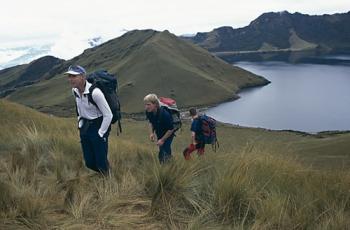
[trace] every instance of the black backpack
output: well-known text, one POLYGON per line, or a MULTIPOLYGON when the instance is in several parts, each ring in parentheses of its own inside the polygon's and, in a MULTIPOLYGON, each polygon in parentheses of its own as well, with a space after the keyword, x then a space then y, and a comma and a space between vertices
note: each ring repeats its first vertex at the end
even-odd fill
POLYGON ((202 141, 206 144, 211 144, 214 150, 215 152, 216 150, 216 148, 220 146, 219 145, 216 132, 216 120, 213 118, 206 115, 200 115, 199 118, 201 126, 201 137, 202 141))
POLYGON ((119 131, 122 132, 121 123, 120 124, 121 116, 121 111, 119 99, 117 95, 117 92, 118 84, 116 76, 113 75, 104 70, 99 70, 88 75, 87 80, 88 82, 92 84, 92 85, 89 90, 88 98, 89 102, 98 107, 94 101, 93 100, 92 96, 92 92, 95 88, 99 88, 102 91, 109 106, 113 115, 113 117, 111 123, 113 124, 117 122, 118 122, 119 131))

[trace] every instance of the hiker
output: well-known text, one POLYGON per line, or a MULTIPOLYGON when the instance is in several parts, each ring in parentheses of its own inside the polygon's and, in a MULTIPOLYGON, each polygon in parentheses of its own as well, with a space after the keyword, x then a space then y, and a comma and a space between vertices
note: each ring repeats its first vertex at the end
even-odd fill
POLYGON ((107 156, 108 150, 108 138, 111 127, 111 123, 113 115, 102 91, 98 88, 94 88, 90 94, 89 88, 93 85, 86 80, 86 72, 84 68, 77 65, 69 67, 67 72, 65 72, 72 87, 72 91, 75 98, 78 121, 78 127, 80 131, 80 137, 83 154, 86 166, 91 169, 104 175, 108 175, 109 171, 109 164, 107 156), (90 96, 96 105, 96 106, 88 100, 90 96))
POLYGON ((190 115, 192 119, 192 122, 190 130, 191 130, 191 143, 183 152, 183 154, 186 160, 190 160, 190 156, 193 151, 197 150, 197 154, 200 156, 204 154, 205 148, 205 144, 202 138, 202 132, 201 121, 198 114, 196 109, 192 107, 189 111, 190 115))
POLYGON ((174 136, 174 129, 173 120, 171 114, 165 109, 161 107, 157 95, 153 94, 150 94, 144 97, 144 101, 146 113, 146 118, 148 119, 150 126, 150 139, 152 142, 156 141, 156 143, 159 148, 159 156, 158 154, 159 162, 162 164, 170 160, 172 156, 171 155, 171 146, 174 136))

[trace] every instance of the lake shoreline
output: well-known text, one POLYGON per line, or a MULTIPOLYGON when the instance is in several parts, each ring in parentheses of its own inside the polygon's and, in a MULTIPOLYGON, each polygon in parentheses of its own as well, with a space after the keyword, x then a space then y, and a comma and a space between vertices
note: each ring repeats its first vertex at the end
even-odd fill
POLYGON ((217 124, 240 129, 242 129, 261 130, 269 132, 275 132, 273 133, 284 132, 296 134, 303 136, 310 136, 318 138, 322 138, 340 135, 345 134, 349 134, 350 132, 350 130, 330 130, 322 131, 314 133, 288 129, 280 129, 282 130, 276 129, 270 129, 261 127, 257 127, 243 126, 241 125, 228 123, 217 121, 217 124))
MULTIPOLYGON (((239 125, 247 127, 260 127, 270 130, 299 132, 314 135, 330 133, 341 133, 350 130, 349 123, 349 115, 350 111, 345 104, 350 99, 350 95, 346 87, 350 83, 346 73, 350 70, 348 66, 312 64, 306 65, 295 65, 295 63, 285 62, 278 63, 274 62, 251 62, 242 60, 240 63, 234 63, 235 65, 266 78, 274 83, 266 88, 255 87, 243 89, 239 91, 239 95, 236 100, 226 101, 221 104, 207 107, 204 111, 218 120, 228 124, 239 125), (243 99, 237 101, 239 97, 243 99), (329 99, 329 94, 332 95, 329 99)), ((350 60, 350 56, 342 56, 344 57, 350 60)), ((321 59, 325 57, 318 57, 321 59)))

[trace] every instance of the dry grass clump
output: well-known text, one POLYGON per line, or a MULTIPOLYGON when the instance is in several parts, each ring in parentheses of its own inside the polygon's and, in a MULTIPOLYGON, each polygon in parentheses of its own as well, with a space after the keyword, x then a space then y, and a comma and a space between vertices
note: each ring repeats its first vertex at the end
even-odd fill
MULTIPOLYGON (((167 229, 350 229, 350 170, 321 171, 306 167, 296 159, 274 147, 251 142, 244 147, 233 150, 223 147, 216 153, 208 151, 203 157, 195 157, 190 161, 185 161, 177 149, 181 149, 175 138, 174 145, 174 159, 165 165, 159 165, 155 147, 135 141, 140 140, 145 131, 131 122, 127 123, 135 132, 126 135, 135 135, 135 139, 119 138, 111 135, 109 149, 110 175, 105 177, 86 169, 83 162, 77 130, 71 128, 75 121, 65 119, 49 118, 40 114, 33 114, 31 122, 23 122, 10 128, 7 122, 0 121, 0 125, 9 129, 0 129, 0 143, 0 229, 167 229)), ((5 119, 11 119, 7 114, 5 119)), ((15 109, 12 114, 17 114, 15 109)))

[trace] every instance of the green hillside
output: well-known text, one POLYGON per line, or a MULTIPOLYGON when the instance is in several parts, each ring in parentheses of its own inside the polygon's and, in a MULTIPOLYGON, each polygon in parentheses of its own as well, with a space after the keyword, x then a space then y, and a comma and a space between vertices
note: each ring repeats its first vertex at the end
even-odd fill
MULTIPOLYGON (((312 135, 300 132, 280 131, 273 131, 257 128, 249 128, 224 124, 219 124, 218 134, 221 147, 219 152, 241 152, 253 146, 268 150, 275 153, 279 152, 283 155, 296 157, 308 166, 319 168, 342 168, 350 165, 350 133, 325 132, 312 135)), ((16 138, 17 134, 16 132, 17 128, 34 124, 44 132, 49 131, 48 127, 53 130, 65 130, 73 135, 77 135, 76 122, 76 118, 60 118, 46 115, 37 111, 6 100, 0 99, 0 148, 7 149, 16 146, 20 146, 20 140, 16 138)), ((147 122, 143 121, 137 121, 130 119, 122 120, 123 128, 123 134, 117 138, 126 141, 131 140, 148 148, 154 148, 153 144, 148 141, 147 137, 148 127, 147 122)), ((184 119, 184 127, 178 131, 174 148, 179 156, 183 149, 189 143, 189 122, 184 119)), ((112 141, 117 136, 112 135, 112 141)), ((77 136, 73 138, 78 141, 77 136)))
POLYGON ((307 135, 300 133, 280 132, 221 125, 218 128, 220 147, 216 153, 207 146, 205 156, 199 158, 194 155, 191 161, 184 161, 181 151, 189 141, 189 125, 186 121, 183 130, 178 132, 173 145, 174 160, 166 165, 160 166, 156 157, 157 147, 148 141, 147 126, 145 121, 123 120, 124 133, 118 137, 113 131, 110 137, 109 158, 112 169, 110 177, 102 177, 87 170, 83 164, 78 134, 75 119, 60 118, 52 117, 4 100, 0 101, 0 229, 186 229, 346 229, 350 228, 349 162, 350 133, 307 135))
POLYGON ((63 60, 50 56, 46 56, 33 61, 31 63, 13 67, 5 69, 0 71, 0 95, 4 96, 14 91, 15 88, 22 87, 26 85, 30 85, 35 83, 41 80, 46 79, 52 78, 55 72, 56 71, 52 71, 58 66, 63 63, 63 60))
POLYGON ((105 43, 97 47, 87 50, 79 56, 62 64, 55 68, 56 73, 54 77, 26 87, 20 88, 8 96, 9 100, 15 101, 43 111, 60 115, 67 115, 73 113, 74 108, 68 82, 62 74, 69 65, 74 63, 84 66, 90 72, 100 69, 106 69, 112 73, 117 74, 119 82, 120 95, 123 112, 130 113, 135 113, 143 111, 143 104, 142 100, 145 95, 152 92, 164 96, 172 97, 176 99, 180 107, 184 107, 215 104, 236 97, 237 90, 247 87, 268 84, 267 80, 244 70, 230 65, 197 46, 182 40, 167 31, 161 32, 149 30, 131 31, 118 38, 105 43))

